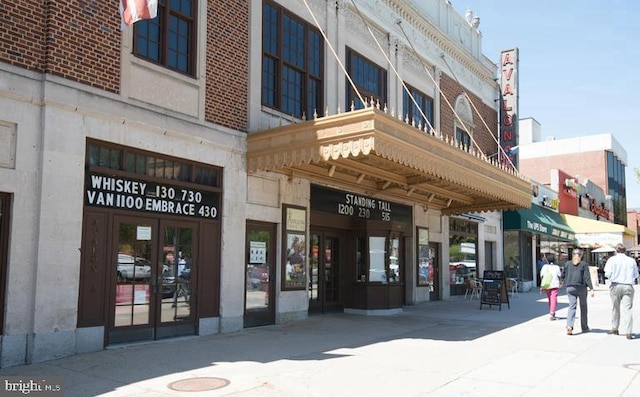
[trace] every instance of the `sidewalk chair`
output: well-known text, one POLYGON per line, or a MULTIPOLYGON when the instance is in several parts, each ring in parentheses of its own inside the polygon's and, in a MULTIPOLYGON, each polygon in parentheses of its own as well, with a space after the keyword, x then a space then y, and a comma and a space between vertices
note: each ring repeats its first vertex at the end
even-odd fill
POLYGON ((480 300, 483 287, 482 282, 478 280, 474 279, 472 280, 473 284, 473 289, 471 299, 473 299, 474 295, 478 300, 479 298, 480 300))
POLYGON ((480 299, 481 289, 482 291, 482 285, 480 281, 473 278, 467 278, 466 281, 465 299, 466 299, 468 295, 470 300, 474 299, 474 297, 480 299))
POLYGON ((518 286, 517 279, 513 278, 508 278, 507 281, 507 287, 509 292, 513 297, 513 295, 518 293, 518 286))

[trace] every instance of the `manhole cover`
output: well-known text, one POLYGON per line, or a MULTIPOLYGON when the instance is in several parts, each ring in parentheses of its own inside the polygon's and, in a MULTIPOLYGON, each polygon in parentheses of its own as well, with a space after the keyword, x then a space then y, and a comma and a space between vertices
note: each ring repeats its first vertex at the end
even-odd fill
POLYGON ((177 391, 194 392, 207 391, 219 389, 227 386, 230 382, 229 380, 221 378, 209 377, 199 377, 197 378, 192 378, 176 381, 169 384, 168 387, 173 390, 177 391))

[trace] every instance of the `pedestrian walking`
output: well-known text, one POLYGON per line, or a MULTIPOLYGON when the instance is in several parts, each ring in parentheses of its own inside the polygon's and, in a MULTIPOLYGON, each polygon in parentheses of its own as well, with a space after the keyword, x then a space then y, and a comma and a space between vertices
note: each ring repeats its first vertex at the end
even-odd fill
POLYGON ((612 303, 612 327, 610 334, 618 335, 621 331, 625 334, 627 339, 633 339, 632 329, 633 327, 633 313, 632 313, 634 294, 634 285, 639 275, 637 266, 634 259, 626 255, 626 247, 622 244, 617 244, 615 248, 616 252, 615 255, 608 259, 604 269, 605 277, 610 280, 610 295, 612 303))
POLYGON ((549 263, 543 265, 540 271, 541 277, 541 292, 547 293, 548 301, 550 320, 556 320, 556 311, 558 294, 561 283, 561 276, 562 272, 559 266, 555 262, 555 256, 550 254, 547 259, 549 263))
POLYGON ((594 294, 588 264, 582 261, 583 251, 578 248, 573 250, 572 255, 572 259, 564 264, 563 282, 566 288, 569 304, 566 327, 567 335, 572 335, 574 326, 578 301, 580 308, 580 321, 582 333, 590 332, 588 325, 587 293, 589 289, 593 298, 594 294))
POLYGON ((537 272, 536 274, 537 278, 537 285, 541 285, 541 275, 542 267, 547 264, 549 263, 548 256, 544 253, 542 253, 538 260, 536 264, 536 268, 537 272))

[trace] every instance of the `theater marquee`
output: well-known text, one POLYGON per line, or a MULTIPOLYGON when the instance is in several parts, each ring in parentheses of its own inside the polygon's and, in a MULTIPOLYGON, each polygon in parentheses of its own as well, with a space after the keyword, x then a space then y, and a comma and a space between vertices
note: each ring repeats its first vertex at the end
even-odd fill
POLYGON ((87 173, 85 191, 85 204, 89 206, 174 215, 198 218, 214 219, 218 218, 219 193, 215 192, 161 183, 138 180, 116 176, 112 176, 95 173, 87 173))

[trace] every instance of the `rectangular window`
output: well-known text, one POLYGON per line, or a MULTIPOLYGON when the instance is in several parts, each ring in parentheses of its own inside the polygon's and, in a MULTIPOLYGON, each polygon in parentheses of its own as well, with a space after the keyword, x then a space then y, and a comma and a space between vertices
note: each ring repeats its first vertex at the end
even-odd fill
POLYGON ((469 222, 453 218, 450 218, 449 223, 449 273, 450 295, 464 295, 468 284, 468 279, 477 277, 477 257, 478 227, 476 223, 469 222))
POLYGON ((403 118, 408 119, 409 123, 414 123, 422 128, 426 125, 432 127, 433 127, 433 99, 420 91, 408 85, 406 85, 411 95, 405 90, 403 90, 403 109, 404 111, 403 118), (415 103, 411 98, 412 96, 415 101, 415 103), (428 122, 425 121, 425 117, 428 122))
POLYGON ((176 181, 186 182, 211 187, 221 187, 221 168, 168 157, 162 155, 133 150, 125 147, 95 141, 88 144, 87 148, 86 165, 92 169, 100 168, 125 172, 176 181))
POLYGON ((418 261, 417 270, 417 286, 428 286, 433 284, 434 265, 433 260, 433 256, 430 251, 429 242, 429 233, 428 229, 422 228, 418 228, 418 239, 417 243, 418 251, 417 257, 418 261))
POLYGON ((625 166, 613 152, 607 150, 607 182, 608 194, 612 197, 613 203, 614 223, 619 224, 625 224, 627 211, 626 202, 626 197, 625 166))
POLYGON ((285 245, 283 249, 284 256, 282 273, 284 276, 282 279, 282 290, 303 290, 307 287, 306 266, 307 255, 306 252, 306 209, 301 207, 296 207, 285 205, 283 207, 283 242, 285 245))
POLYGON ((263 50, 262 65, 262 105, 272 108, 297 118, 311 118, 315 113, 323 115, 323 77, 324 47, 320 32, 312 26, 299 19, 276 4, 265 0, 263 8, 263 31, 262 46, 263 50))
POLYGON ((369 237, 369 282, 381 282, 386 283, 386 268, 385 263, 387 251, 386 250, 386 237, 373 237, 369 237))
POLYGON ((456 128, 456 130, 455 137, 456 141, 461 142, 466 148, 471 147, 471 140, 470 136, 467 132, 460 128, 456 128))
POLYGON ((197 0, 159 0, 157 17, 151 20, 142 20, 135 23, 134 28, 134 54, 138 56, 176 71, 190 75, 195 75, 195 54, 196 42, 195 21, 197 0))
MULTIPOLYGON (((365 101, 369 102, 373 100, 373 104, 379 104, 382 109, 387 103, 387 71, 371 62, 351 49, 347 49, 347 60, 346 64, 347 72, 351 77, 358 91, 365 101)), ((353 103, 354 109, 362 109, 364 106, 348 79, 345 78, 346 82, 346 101, 347 99, 346 109, 350 109, 353 103)))

